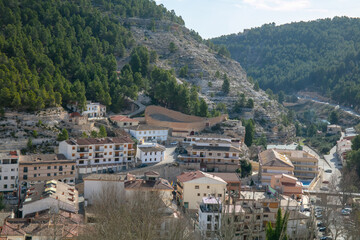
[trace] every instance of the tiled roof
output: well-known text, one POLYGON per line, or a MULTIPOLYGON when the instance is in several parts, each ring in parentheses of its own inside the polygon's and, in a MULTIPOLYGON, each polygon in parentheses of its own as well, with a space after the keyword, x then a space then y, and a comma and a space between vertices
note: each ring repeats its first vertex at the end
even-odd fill
POLYGON ((127 173, 128 174, 92 174, 85 177, 82 179, 85 181, 89 180, 89 181, 93 180, 106 181, 123 181, 135 178, 135 176, 131 174, 127 173))
POLYGON ((77 112, 74 112, 69 114, 71 118, 72 117, 81 117, 81 114, 77 112))
POLYGON ((207 173, 215 176, 216 176, 222 179, 227 182, 240 182, 240 178, 239 178, 238 174, 234 173, 225 173, 213 172, 211 173, 207 173))
POLYGON ((194 150, 214 151, 219 152, 232 152, 239 153, 241 152, 240 149, 236 148, 232 146, 204 146, 194 145, 187 148, 187 150, 188 152, 194 150))
POLYGON ((60 163, 69 162, 76 162, 75 160, 71 160, 66 158, 65 155, 61 154, 33 154, 29 155, 21 155, 19 159, 20 163, 51 163, 62 162, 60 163))
POLYGON ((164 127, 154 126, 142 124, 139 124, 141 125, 127 127, 126 129, 136 130, 136 131, 153 130, 168 130, 168 128, 164 127))
POLYGON ((139 145, 138 147, 140 151, 145 152, 161 152, 165 151, 165 147, 157 146, 149 146, 151 147, 143 146, 139 145))
POLYGON ((204 177, 206 177, 222 182, 227 182, 225 181, 221 178, 217 176, 197 170, 198 171, 186 172, 182 173, 181 175, 177 176, 177 179, 181 182, 185 182, 204 177))
POLYGON ((279 153, 272 149, 271 149, 263 151, 259 155, 259 162, 261 162, 263 166, 280 167, 294 167, 290 160, 284 155, 279 154, 279 153))
POLYGON ((166 179, 159 178, 158 180, 148 180, 138 179, 130 181, 125 182, 124 185, 126 190, 168 190, 173 191, 173 187, 170 184, 166 179))
POLYGON ((137 120, 133 119, 126 117, 128 116, 118 115, 113 115, 115 116, 111 116, 110 119, 113 121, 128 122, 140 122, 137 120))
POLYGON ((66 140, 67 143, 71 145, 88 145, 107 144, 126 143, 134 143, 128 134, 124 135, 120 137, 113 137, 99 138, 95 138, 77 139, 72 139, 66 140))

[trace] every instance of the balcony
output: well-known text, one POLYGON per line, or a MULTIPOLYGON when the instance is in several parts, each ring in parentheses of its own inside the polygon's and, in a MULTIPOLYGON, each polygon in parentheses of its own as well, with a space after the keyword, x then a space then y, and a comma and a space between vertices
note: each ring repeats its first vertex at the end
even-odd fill
POLYGON ((88 156, 81 156, 79 157, 75 158, 78 160, 88 159, 88 156))
POLYGON ((89 149, 85 148, 78 148, 77 151, 79 153, 85 153, 89 152, 89 149))
POLYGON ((103 152, 104 150, 104 148, 95 148, 95 150, 93 151, 98 152, 103 152))
POLYGON ((103 158, 105 156, 102 154, 95 154, 94 158, 103 158))
POLYGON ((115 147, 114 150, 117 151, 123 151, 124 149, 124 147, 115 147))

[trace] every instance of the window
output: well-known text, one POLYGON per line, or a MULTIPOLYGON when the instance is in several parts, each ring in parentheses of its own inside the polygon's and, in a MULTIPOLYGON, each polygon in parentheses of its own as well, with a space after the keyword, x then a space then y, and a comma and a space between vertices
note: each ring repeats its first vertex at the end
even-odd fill
POLYGON ((95 163, 99 163, 99 160, 97 159, 95 159, 95 163))
POLYGON ((217 153, 217 156, 221 156, 221 153, 217 153))
POLYGON ((63 171, 63 166, 59 166, 59 171, 63 171))
POLYGON ((71 170, 74 170, 75 168, 75 166, 73 164, 71 170))
POLYGON ((207 189, 210 189, 210 186, 208 184, 207 189))
POLYGON ((199 185, 195 185, 195 189, 199 189, 199 185))
POLYGON ((8 180, 8 176, 4 176, 4 180, 8 180))
POLYGON ((8 188, 8 185, 6 184, 3 185, 5 190, 6 189, 8 188))
POLYGON ((218 197, 222 197, 222 194, 218 194, 218 197))
POLYGON ((202 195, 205 197, 208 195, 205 193, 202 195))
POLYGON ((49 173, 47 173, 47 176, 51 176, 51 174, 49 173))
POLYGON ((73 171, 71 171, 70 174, 73 174, 73 171))
POLYGON ((200 193, 197 193, 197 196, 200 196, 200 193))
POLYGON ((54 173, 54 176, 57 176, 57 173, 54 173))
POLYGON ((10 170, 13 172, 16 170, 13 168, 10 170))
POLYGON ((14 180, 15 178, 15 176, 11 176, 11 179, 14 180))
POLYGON ((207 221, 211 221, 212 219, 212 215, 208 215, 207 217, 207 221))
POLYGON ((84 164, 84 160, 80 160, 79 163, 80 164, 84 164))
POLYGON ((37 167, 34 167, 34 170, 37 170, 37 167))
POLYGON ((104 148, 107 149, 107 145, 105 145, 104 148))
POLYGON ((212 153, 209 153, 209 156, 212 156, 212 153))
POLYGON ((217 214, 215 217, 215 222, 219 222, 219 216, 217 214))
POLYGON ((8 159, 4 159, 3 162, 3 164, 9 164, 10 162, 10 160, 8 159))
POLYGON ((211 224, 207 224, 207 230, 211 230, 211 224))
POLYGON ((75 157, 75 154, 72 154, 72 157, 75 157))
POLYGON ((37 174, 34 174, 34 177, 37 177, 37 174))
POLYGON ((51 166, 47 166, 47 169, 51 169, 51 166))
POLYGON ((11 184, 11 188, 14 188, 16 186, 13 184, 11 184))
POLYGON ((54 169, 57 169, 57 166, 54 166, 54 169))
MULTIPOLYGON (((110 145, 109 148, 112 148, 112 145, 110 145)), ((111 153, 110 152, 110 154, 111 154, 111 153)))
POLYGON ((115 161, 119 161, 119 158, 115 158, 115 161))
POLYGON ((72 147, 72 150, 75 150, 75 147, 72 147))
POLYGON ((27 180, 27 175, 23 175, 23 179, 26 180, 27 180))
POLYGON ((256 218, 258 220, 260 220, 260 215, 257 215, 256 218))

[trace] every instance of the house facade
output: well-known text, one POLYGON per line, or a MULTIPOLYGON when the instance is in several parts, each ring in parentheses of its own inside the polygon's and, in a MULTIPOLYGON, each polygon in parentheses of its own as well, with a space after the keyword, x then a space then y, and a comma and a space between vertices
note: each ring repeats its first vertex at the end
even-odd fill
POLYGON ((17 149, 17 151, 11 151, 5 150, 7 151, 1 151, 0 154, 0 171, 1 175, 0 178, 0 192, 8 192, 13 191, 17 189, 18 182, 19 168, 19 161, 20 153, 17 149))
POLYGON ((221 226, 222 204, 221 199, 210 196, 208 197, 203 197, 201 204, 200 203, 198 214, 199 228, 203 237, 206 238, 211 238, 218 234, 219 230, 221 226))
POLYGON ((143 125, 137 125, 139 126, 134 126, 126 128, 125 127, 125 131, 129 133, 135 138, 139 141, 146 141, 144 142, 151 141, 158 141, 162 142, 167 140, 168 134, 168 128, 155 126, 143 125))
POLYGON ((296 177, 290 176, 286 174, 283 174, 279 175, 273 175, 271 178, 271 187, 279 192, 279 193, 287 196, 296 198, 301 199, 302 197, 303 191, 302 187, 303 185, 296 177))
POLYGON ((82 113, 82 115, 86 115, 89 119, 96 118, 101 118, 106 116, 106 106, 99 103, 94 103, 90 101, 86 103, 86 108, 82 113))
POLYGON ((222 179, 213 175, 200 171, 194 171, 192 172, 186 172, 178 176, 177 177, 177 200, 180 205, 186 209, 193 210, 198 209, 198 202, 201 202, 203 197, 213 196, 218 198, 223 199, 227 190, 226 187, 227 183, 222 179))
POLYGON ((34 154, 30 155, 20 155, 19 172, 19 182, 25 182, 29 184, 45 181, 49 181, 53 179, 66 183, 71 184, 75 184, 76 168, 76 160, 67 159, 64 154, 34 154))
POLYGON ((124 127, 135 126, 139 125, 139 121, 134 119, 132 119, 122 115, 114 115, 116 116, 111 116, 110 119, 114 124, 115 122, 117 126, 122 128, 124 127))
POLYGON ((162 161, 165 160, 165 152, 166 148, 164 146, 157 144, 141 144, 143 145, 138 145, 139 153, 139 157, 141 162, 146 164, 151 163, 157 163, 162 161))
POLYGON ((76 160, 77 171, 77 175, 96 173, 116 172, 122 170, 126 170, 129 166, 133 166, 135 161, 136 149, 134 149, 134 143, 130 137, 127 134, 122 136, 117 137, 78 139, 70 139, 59 143, 59 153, 64 154, 67 159, 76 160))

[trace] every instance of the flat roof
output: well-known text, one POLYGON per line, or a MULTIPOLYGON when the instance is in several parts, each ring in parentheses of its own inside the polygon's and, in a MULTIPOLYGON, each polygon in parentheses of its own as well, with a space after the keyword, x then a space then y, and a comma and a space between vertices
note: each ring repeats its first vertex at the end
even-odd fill
POLYGON ((21 155, 19 160, 21 165, 21 163, 28 163, 32 164, 39 163, 37 164, 46 163, 76 163, 76 160, 67 159, 64 154, 32 154, 30 155, 21 155))

